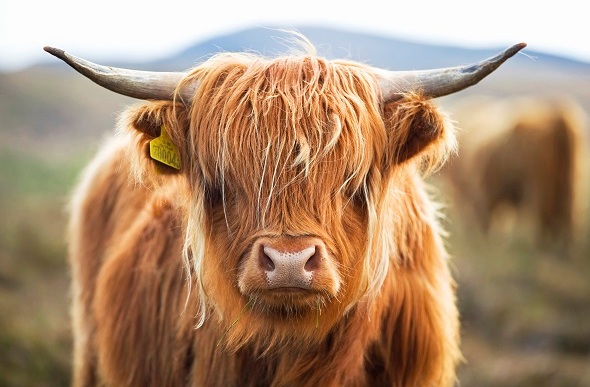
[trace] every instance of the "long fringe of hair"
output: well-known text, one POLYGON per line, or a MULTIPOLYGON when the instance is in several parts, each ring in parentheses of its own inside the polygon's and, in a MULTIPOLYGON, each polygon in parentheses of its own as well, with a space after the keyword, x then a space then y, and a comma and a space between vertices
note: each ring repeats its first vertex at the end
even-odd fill
MULTIPOLYGON (((300 40, 303 53, 273 59, 247 53, 224 53, 215 55, 190 73, 183 83, 200 82, 189 111, 178 102, 151 103, 129 111, 123 118, 120 127, 138 126, 151 121, 165 123, 180 149, 184 173, 187 177, 187 205, 184 261, 190 284, 194 283, 191 276, 196 274, 200 301, 198 327, 204 323, 209 306, 207 292, 203 285, 203 259, 208 238, 204 220, 205 212, 203 207, 206 184, 219 187, 225 212, 228 206, 226 187, 242 178, 241 187, 253 186, 252 179, 260 180, 256 191, 248 192, 249 197, 256 198, 256 219, 248 219, 253 229, 265 227, 278 221, 279 213, 274 202, 286 188, 306 180, 318 182, 318 187, 307 186, 306 195, 320 194, 328 188, 335 194, 345 193, 348 198, 361 197, 367 208, 367 245, 362 270, 363 284, 353 299, 348 300, 347 311, 362 298, 373 299, 380 290, 398 248, 387 227, 379 226, 388 222, 382 210, 382 178, 374 165, 388 161, 382 152, 387 141, 401 143, 406 141, 415 113, 421 110, 433 126, 452 127, 446 118, 429 102, 416 95, 411 95, 391 111, 380 105, 379 92, 369 67, 354 62, 325 60, 316 56, 314 47, 304 39, 300 40), (259 165, 242 166, 244 156, 253 150, 261 151, 259 165), (382 119, 389 110, 390 121, 382 119), (238 175, 235 170, 249 171, 238 175), (337 182, 337 187, 325 186, 337 182)), ((146 136, 146 128, 139 131, 127 131, 135 144, 130 155, 137 182, 156 186, 169 171, 146 160, 148 142, 157 132, 157 128, 147 128, 153 136, 146 136)), ((427 173, 435 171, 455 147, 452 130, 446 130, 440 140, 412 162, 427 173)), ((328 203, 319 202, 316 210, 320 218, 327 218, 340 211, 328 203)), ((227 228, 231 230, 230 221, 226 218, 227 228)))

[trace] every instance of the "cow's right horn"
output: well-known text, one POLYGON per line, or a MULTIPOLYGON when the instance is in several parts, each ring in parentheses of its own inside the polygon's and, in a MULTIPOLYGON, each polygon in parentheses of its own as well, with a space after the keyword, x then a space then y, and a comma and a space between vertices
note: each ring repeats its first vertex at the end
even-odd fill
MULTIPOLYGON (((150 100, 173 100, 177 89, 183 79, 188 74, 183 72, 156 72, 132 70, 103 66, 91 62, 71 55, 60 49, 49 47, 44 47, 44 50, 64 61, 77 71, 99 85, 119 94, 139 99, 150 100)), ((178 96, 184 101, 190 101, 197 86, 195 83, 183 85, 178 92, 178 96)))
POLYGON ((495 56, 477 63, 461 66, 428 70, 406 71, 392 71, 376 69, 378 79, 383 101, 387 103, 403 98, 408 93, 414 92, 419 93, 428 98, 434 98, 452 94, 474 85, 493 72, 503 63, 526 46, 526 43, 520 43, 512 46, 495 56))

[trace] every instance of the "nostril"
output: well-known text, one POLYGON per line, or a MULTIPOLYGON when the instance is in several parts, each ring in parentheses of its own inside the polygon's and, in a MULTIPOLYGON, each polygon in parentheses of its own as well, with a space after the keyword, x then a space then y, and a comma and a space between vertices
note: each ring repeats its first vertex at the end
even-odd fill
POLYGON ((272 271, 275 269, 275 265, 272 259, 268 256, 264 250, 265 249, 261 249, 259 254, 260 258, 260 263, 264 270, 268 271, 272 271))
POLYGON ((259 252, 259 260, 261 267, 268 273, 272 272, 278 275, 293 276, 297 276, 301 275, 305 272, 309 273, 318 269, 320 265, 321 255, 316 250, 316 246, 312 245, 300 250, 279 250, 264 244, 259 252))
POLYGON ((318 253, 314 253, 307 261, 304 266, 305 271, 314 271, 318 269, 319 268, 320 258, 318 253))

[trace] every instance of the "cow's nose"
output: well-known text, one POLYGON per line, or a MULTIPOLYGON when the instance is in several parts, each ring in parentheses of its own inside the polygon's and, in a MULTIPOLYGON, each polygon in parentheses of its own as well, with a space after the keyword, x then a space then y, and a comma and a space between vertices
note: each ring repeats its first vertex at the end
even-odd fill
POLYGON ((315 245, 311 245, 302 249, 293 250, 281 250, 265 244, 262 247, 260 254, 260 261, 265 273, 269 288, 302 288, 306 289, 310 287, 313 277, 314 270, 318 268, 320 258, 315 245))
POLYGON ((247 253, 243 255, 238 270, 238 285, 241 293, 248 296, 255 295, 272 304, 300 300, 307 302, 307 297, 317 293, 328 294, 335 297, 339 291, 341 283, 341 276, 336 268, 337 262, 330 253, 324 241, 318 237, 305 235, 299 236, 285 235, 283 236, 262 236, 256 239, 247 253))

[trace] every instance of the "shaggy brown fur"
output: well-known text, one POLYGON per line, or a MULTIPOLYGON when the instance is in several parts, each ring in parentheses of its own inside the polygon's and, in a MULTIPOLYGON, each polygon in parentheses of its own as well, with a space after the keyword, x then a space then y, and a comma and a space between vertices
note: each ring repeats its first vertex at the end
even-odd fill
POLYGON ((421 175, 439 166, 455 144, 452 128, 434 105, 415 95, 383 107, 375 78, 368 67, 348 62, 330 62, 309 54, 267 59, 241 54, 220 54, 196 68, 190 77, 202 80, 191 107, 168 102, 146 102, 128 110, 121 119, 119 135, 107 144, 86 172, 73 200, 70 230, 70 251, 74 277, 75 385, 148 386, 451 386, 455 380, 455 368, 459 357, 459 327, 454 288, 437 219, 437 209, 428 196, 421 175), (313 237, 323 253, 308 291, 276 292, 257 282, 254 247, 262 240, 279 240, 285 243, 313 237), (158 135, 163 123, 178 147, 184 167, 178 173, 148 158, 148 141, 158 135))
POLYGON ((465 204, 466 208, 487 232, 497 223, 500 215, 510 209, 520 214, 520 222, 527 220, 534 224, 537 232, 537 242, 544 246, 568 246, 574 239, 575 231, 581 226, 580 219, 575 216, 580 213, 580 187, 581 149, 584 145, 583 132, 584 119, 583 112, 576 102, 568 98, 547 99, 532 97, 523 97, 499 100, 484 96, 460 102, 451 110, 461 129, 460 135, 461 156, 447 164, 448 172, 458 197, 456 201, 465 204))

